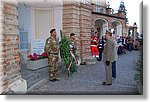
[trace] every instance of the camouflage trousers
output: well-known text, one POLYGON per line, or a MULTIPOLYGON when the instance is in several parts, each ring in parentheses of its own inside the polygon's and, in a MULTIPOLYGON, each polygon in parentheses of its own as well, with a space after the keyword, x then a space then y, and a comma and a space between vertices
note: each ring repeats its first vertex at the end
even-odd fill
POLYGON ((48 56, 49 70, 49 80, 57 79, 56 78, 56 76, 58 68, 58 55, 54 54, 56 55, 52 54, 51 54, 48 56))

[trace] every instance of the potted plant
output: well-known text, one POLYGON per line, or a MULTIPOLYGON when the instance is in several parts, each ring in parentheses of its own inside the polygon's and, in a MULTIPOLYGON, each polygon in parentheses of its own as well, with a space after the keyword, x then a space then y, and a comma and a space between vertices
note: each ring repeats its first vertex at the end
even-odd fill
POLYGON ((34 70, 45 67, 46 66, 48 66, 48 57, 46 53, 41 53, 43 54, 39 55, 35 53, 32 55, 28 55, 28 59, 29 58, 27 62, 27 69, 34 70))

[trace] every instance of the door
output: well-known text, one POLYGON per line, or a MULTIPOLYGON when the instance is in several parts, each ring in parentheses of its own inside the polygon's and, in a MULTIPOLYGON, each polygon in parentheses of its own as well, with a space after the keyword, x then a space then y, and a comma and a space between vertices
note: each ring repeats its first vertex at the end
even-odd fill
POLYGON ((36 33, 35 36, 36 39, 47 39, 49 37, 50 23, 50 11, 46 10, 42 10, 44 11, 36 11, 36 16, 35 14, 36 19, 35 26, 36 27, 35 32, 36 33))

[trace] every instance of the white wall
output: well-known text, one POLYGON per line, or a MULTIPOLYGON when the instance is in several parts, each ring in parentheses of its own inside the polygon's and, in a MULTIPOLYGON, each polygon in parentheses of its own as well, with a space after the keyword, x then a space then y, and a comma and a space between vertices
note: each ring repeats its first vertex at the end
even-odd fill
MULTIPOLYGON (((34 39, 42 39, 46 40, 50 35, 49 32, 52 28, 56 28, 57 32, 57 38, 60 38, 60 30, 62 30, 62 6, 60 5, 58 6, 53 6, 52 8, 52 6, 48 8, 46 7, 47 8, 39 7, 31 7, 31 35, 29 37, 30 41, 32 41, 34 39)), ((30 45, 32 43, 30 42, 29 42, 30 45)))
POLYGON ((62 1, 60 0, 56 2, 49 1, 48 3, 41 2, 43 4, 37 3, 37 5, 34 4, 29 2, 25 5, 24 4, 20 5, 19 12, 19 27, 24 29, 28 31, 28 40, 29 54, 31 51, 31 42, 35 39, 42 39, 46 40, 50 35, 49 32, 52 28, 56 28, 57 32, 57 37, 60 38, 60 30, 62 30, 62 1))
MULTIPOLYGON (((52 20, 51 22, 51 17, 53 17, 49 14, 52 12, 52 8, 43 8, 31 7, 31 36, 29 38, 30 40, 33 39, 41 39, 39 38, 45 39, 49 36, 49 32, 50 26, 54 25, 53 24, 52 20), (48 19, 49 17, 49 21, 48 19), (43 34, 42 32, 43 30, 43 34)), ((32 42, 28 42, 30 43, 32 42)))
POLYGON ((62 30, 62 6, 57 6, 59 7, 54 7, 54 14, 53 12, 54 16, 54 28, 56 28, 57 32, 57 36, 59 39, 60 41, 60 30, 62 30))
MULTIPOLYGON (((59 37, 60 33, 60 29, 62 29, 62 6, 56 6, 58 7, 48 8, 36 8, 32 7, 31 10, 31 31, 32 35, 30 39, 35 39, 41 36, 41 35, 37 35, 36 31, 40 29, 37 29, 36 28, 36 22, 40 22, 35 20, 37 20, 36 17, 37 12, 42 13, 43 10, 43 21, 44 23, 49 22, 50 22, 50 26, 47 34, 46 35, 42 35, 45 37, 45 39, 50 36, 48 34, 49 34, 49 30, 53 28, 56 28, 57 32, 57 36, 59 37), (44 15, 45 16, 46 16, 44 12, 46 12, 49 11, 50 16, 49 20, 50 19, 49 21, 45 21, 44 15)), ((41 18, 42 14, 41 14, 37 14, 40 15, 41 18)), ((42 29, 40 27, 41 31, 42 29)), ((49 16, 48 14, 47 16, 49 16)), ((44 34, 45 34, 45 33, 42 33, 44 34)), ((44 27, 43 28, 44 30, 44 27)))
POLYGON ((36 16, 35 17, 36 22, 35 23, 35 35, 36 37, 34 38, 38 39, 42 39, 46 40, 49 36, 49 31, 51 23, 50 18, 50 12, 52 11, 48 10, 36 10, 35 13, 36 16))

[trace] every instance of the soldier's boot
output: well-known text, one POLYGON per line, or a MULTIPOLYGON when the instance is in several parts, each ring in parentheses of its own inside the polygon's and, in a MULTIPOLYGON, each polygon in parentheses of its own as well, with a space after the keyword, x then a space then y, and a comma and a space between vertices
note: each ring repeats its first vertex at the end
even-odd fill
POLYGON ((54 81, 58 81, 60 80, 56 78, 56 71, 54 74, 54 81))
POLYGON ((56 78, 56 73, 51 73, 50 76, 49 80, 52 82, 58 81, 60 80, 56 78))
POLYGON ((49 81, 55 82, 54 81, 54 74, 51 72, 49 72, 49 81))

